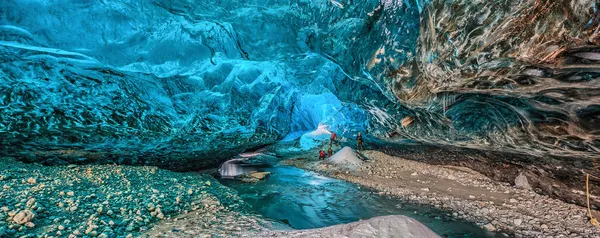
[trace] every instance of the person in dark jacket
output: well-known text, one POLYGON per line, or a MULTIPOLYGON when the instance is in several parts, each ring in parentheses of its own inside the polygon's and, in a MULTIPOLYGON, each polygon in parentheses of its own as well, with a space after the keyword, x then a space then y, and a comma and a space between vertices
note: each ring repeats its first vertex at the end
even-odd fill
POLYGON ((333 155, 333 151, 332 151, 331 147, 329 147, 328 152, 328 157, 331 157, 333 155))
POLYGON ((363 151, 363 146, 364 142, 362 136, 360 132, 359 131, 356 138, 357 144, 357 150, 359 153, 362 149, 363 151))

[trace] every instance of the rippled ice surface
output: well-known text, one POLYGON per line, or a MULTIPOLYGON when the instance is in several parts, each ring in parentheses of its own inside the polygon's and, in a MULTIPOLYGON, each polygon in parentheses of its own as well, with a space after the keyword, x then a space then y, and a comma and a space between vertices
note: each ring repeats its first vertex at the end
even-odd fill
POLYGON ((367 189, 363 189, 351 183, 322 176, 316 173, 292 167, 279 166, 270 168, 260 169, 273 173, 270 178, 257 183, 246 183, 229 180, 222 180, 224 184, 237 190, 242 198, 251 205, 259 213, 267 217, 287 223, 295 229, 305 229, 316 228, 352 222, 377 216, 388 215, 404 215, 412 217, 423 223, 441 236, 448 237, 501 237, 500 235, 489 233, 474 224, 452 219, 451 215, 430 207, 411 204, 406 203, 400 200, 377 195, 367 189))

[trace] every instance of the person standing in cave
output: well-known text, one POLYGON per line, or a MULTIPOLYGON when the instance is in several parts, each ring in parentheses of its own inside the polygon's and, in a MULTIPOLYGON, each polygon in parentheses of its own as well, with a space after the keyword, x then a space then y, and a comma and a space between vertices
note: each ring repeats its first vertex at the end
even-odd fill
POLYGON ((332 132, 331 134, 330 143, 330 147, 332 147, 334 143, 338 144, 339 146, 339 144, 336 140, 336 138, 337 136, 335 132, 332 132))
POLYGON ((319 160, 322 160, 326 158, 326 156, 324 150, 320 150, 319 153, 319 160))
POLYGON ((360 153, 361 150, 363 150, 363 146, 364 142, 362 137, 361 132, 358 132, 356 139, 357 143, 357 151, 360 153))
POLYGON ((328 157, 331 157, 333 154, 333 152, 330 146, 328 149, 328 157))

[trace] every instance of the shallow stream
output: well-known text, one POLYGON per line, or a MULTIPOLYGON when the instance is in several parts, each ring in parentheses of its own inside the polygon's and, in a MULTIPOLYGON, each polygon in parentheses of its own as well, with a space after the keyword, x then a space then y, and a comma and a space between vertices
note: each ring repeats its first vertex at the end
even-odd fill
POLYGON ((429 206, 418 205, 407 203, 401 200, 379 195, 369 190, 348 182, 322 176, 316 173, 288 166, 277 166, 268 168, 263 168, 259 170, 271 172, 271 176, 263 181, 255 183, 248 183, 232 180, 222 180, 223 184, 235 189, 244 200, 251 205, 256 212, 269 218, 281 221, 296 229, 308 229, 348 223, 383 215, 405 215, 418 220, 443 237, 504 237, 499 234, 490 233, 474 224, 455 219, 449 214, 429 206))

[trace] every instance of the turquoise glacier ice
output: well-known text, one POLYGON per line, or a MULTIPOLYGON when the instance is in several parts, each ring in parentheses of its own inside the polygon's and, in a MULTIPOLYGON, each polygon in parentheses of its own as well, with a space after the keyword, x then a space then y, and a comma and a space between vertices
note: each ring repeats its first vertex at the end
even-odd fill
POLYGON ((496 150, 595 158, 600 150, 600 76, 599 19, 595 2, 586 0, 568 1, 562 0, 543 5, 521 0, 484 1, 460 0, 287 0, 2 0, 0 5, 0 152, 4 155, 50 164, 111 162, 155 165, 180 170, 196 169, 215 165, 246 150, 274 143, 285 138, 292 140, 323 125, 349 139, 358 131, 364 131, 374 143, 393 143, 405 141, 496 150))

